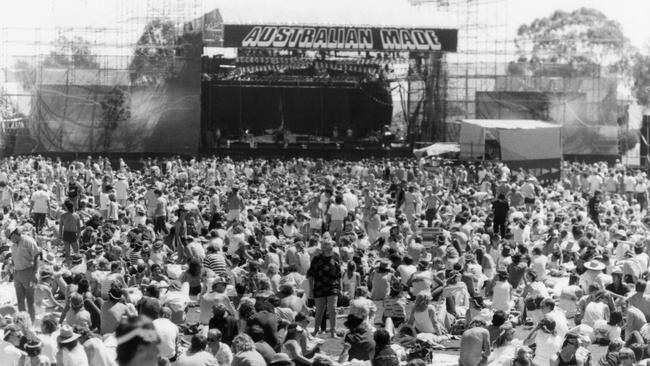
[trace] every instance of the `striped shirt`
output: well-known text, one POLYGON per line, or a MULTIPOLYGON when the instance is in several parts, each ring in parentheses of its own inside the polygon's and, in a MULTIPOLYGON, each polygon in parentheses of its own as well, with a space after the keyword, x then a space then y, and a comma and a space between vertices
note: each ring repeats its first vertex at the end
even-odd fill
POLYGON ((142 259, 141 252, 139 251, 131 251, 131 252, 129 255, 129 263, 133 266, 137 265, 138 261, 142 259))
POLYGON ((226 274, 227 267, 225 259, 223 253, 209 253, 205 258, 203 262, 204 266, 211 270, 217 274, 224 275, 226 274))

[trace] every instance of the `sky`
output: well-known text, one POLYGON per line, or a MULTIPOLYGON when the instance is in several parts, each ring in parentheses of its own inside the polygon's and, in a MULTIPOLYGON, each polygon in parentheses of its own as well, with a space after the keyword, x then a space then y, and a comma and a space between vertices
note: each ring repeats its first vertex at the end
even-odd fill
MULTIPOLYGON (((95 26, 116 27, 116 21, 130 17, 142 17, 146 12, 147 6, 163 6, 183 0, 22 0, 16 1, 0 0, 0 33, 5 29, 4 37, 14 41, 18 38, 38 38, 32 29, 42 28, 95 26), (26 30, 19 36, 6 32, 6 28, 20 27, 26 30)), ((507 37, 514 38, 519 25, 529 22, 536 18, 548 15, 557 9, 572 10, 584 6, 596 8, 621 24, 625 33, 636 47, 643 48, 650 43, 650 31, 646 15, 650 13, 650 0, 504 0, 507 24, 507 37)), ((251 7, 260 6, 271 7, 275 4, 300 7, 305 2, 315 2, 321 5, 342 7, 349 11, 353 8, 360 9, 365 6, 371 7, 374 3, 389 7, 407 0, 329 0, 325 2, 318 0, 184 0, 188 3, 207 10, 218 6, 223 3, 248 3, 251 7)))

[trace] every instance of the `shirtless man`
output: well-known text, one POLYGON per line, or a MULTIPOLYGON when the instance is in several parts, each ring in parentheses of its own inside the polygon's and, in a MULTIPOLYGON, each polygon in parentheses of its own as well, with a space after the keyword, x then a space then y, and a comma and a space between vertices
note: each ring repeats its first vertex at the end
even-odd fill
POLYGON ((81 220, 78 214, 74 212, 74 203, 70 200, 66 200, 64 203, 65 213, 61 215, 59 227, 59 236, 62 240, 64 245, 65 260, 68 265, 70 264, 71 256, 71 246, 72 248, 72 252, 77 253, 79 252, 78 238, 81 230, 82 224, 81 220))

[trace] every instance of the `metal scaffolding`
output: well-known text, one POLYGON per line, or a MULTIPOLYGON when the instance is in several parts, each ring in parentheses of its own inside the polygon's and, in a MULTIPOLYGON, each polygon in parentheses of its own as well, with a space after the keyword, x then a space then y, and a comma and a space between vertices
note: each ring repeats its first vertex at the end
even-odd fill
MULTIPOLYGON (((168 48, 173 56, 171 68, 183 61, 177 61, 179 45, 177 41, 183 32, 183 24, 201 16, 203 9, 203 0, 149 0, 145 1, 113 0, 106 2, 102 9, 106 12, 105 23, 82 25, 83 19, 75 22, 75 26, 49 24, 42 26, 24 27, 1 26, 0 31, 0 101, 6 111, 0 117, 3 121, 11 120, 11 116, 20 116, 26 121, 25 128, 19 129, 9 138, 2 139, 4 153, 24 152, 23 148, 16 146, 16 141, 31 139, 36 141, 23 141, 29 149, 52 151, 96 151, 100 148, 97 141, 102 133, 100 103, 115 88, 123 89, 127 92, 137 85, 137 80, 133 78, 134 70, 133 60, 137 50, 154 49, 158 51, 168 48), (148 24, 156 21, 171 23, 173 33, 171 42, 161 44, 159 38, 142 36, 148 24)), ((52 1, 51 6, 42 8, 51 12, 51 19, 56 19, 58 9, 56 2, 52 1)), ((86 11, 93 11, 96 4, 80 2, 80 6, 87 6, 86 11)))

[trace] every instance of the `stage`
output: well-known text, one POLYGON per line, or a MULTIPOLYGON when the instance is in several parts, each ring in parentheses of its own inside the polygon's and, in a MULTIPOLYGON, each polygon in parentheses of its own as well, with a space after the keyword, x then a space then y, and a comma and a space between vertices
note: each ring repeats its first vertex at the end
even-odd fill
POLYGON ((223 146, 215 148, 204 155, 224 157, 228 156, 234 159, 257 158, 279 158, 283 159, 292 158, 309 158, 353 160, 373 158, 405 158, 413 156, 413 149, 408 146, 404 146, 384 148, 378 143, 365 145, 356 143, 352 144, 341 143, 337 145, 336 143, 322 144, 317 143, 311 144, 289 144, 286 146, 278 144, 260 144, 256 147, 252 148, 247 144, 243 143, 231 143, 230 146, 223 146))

